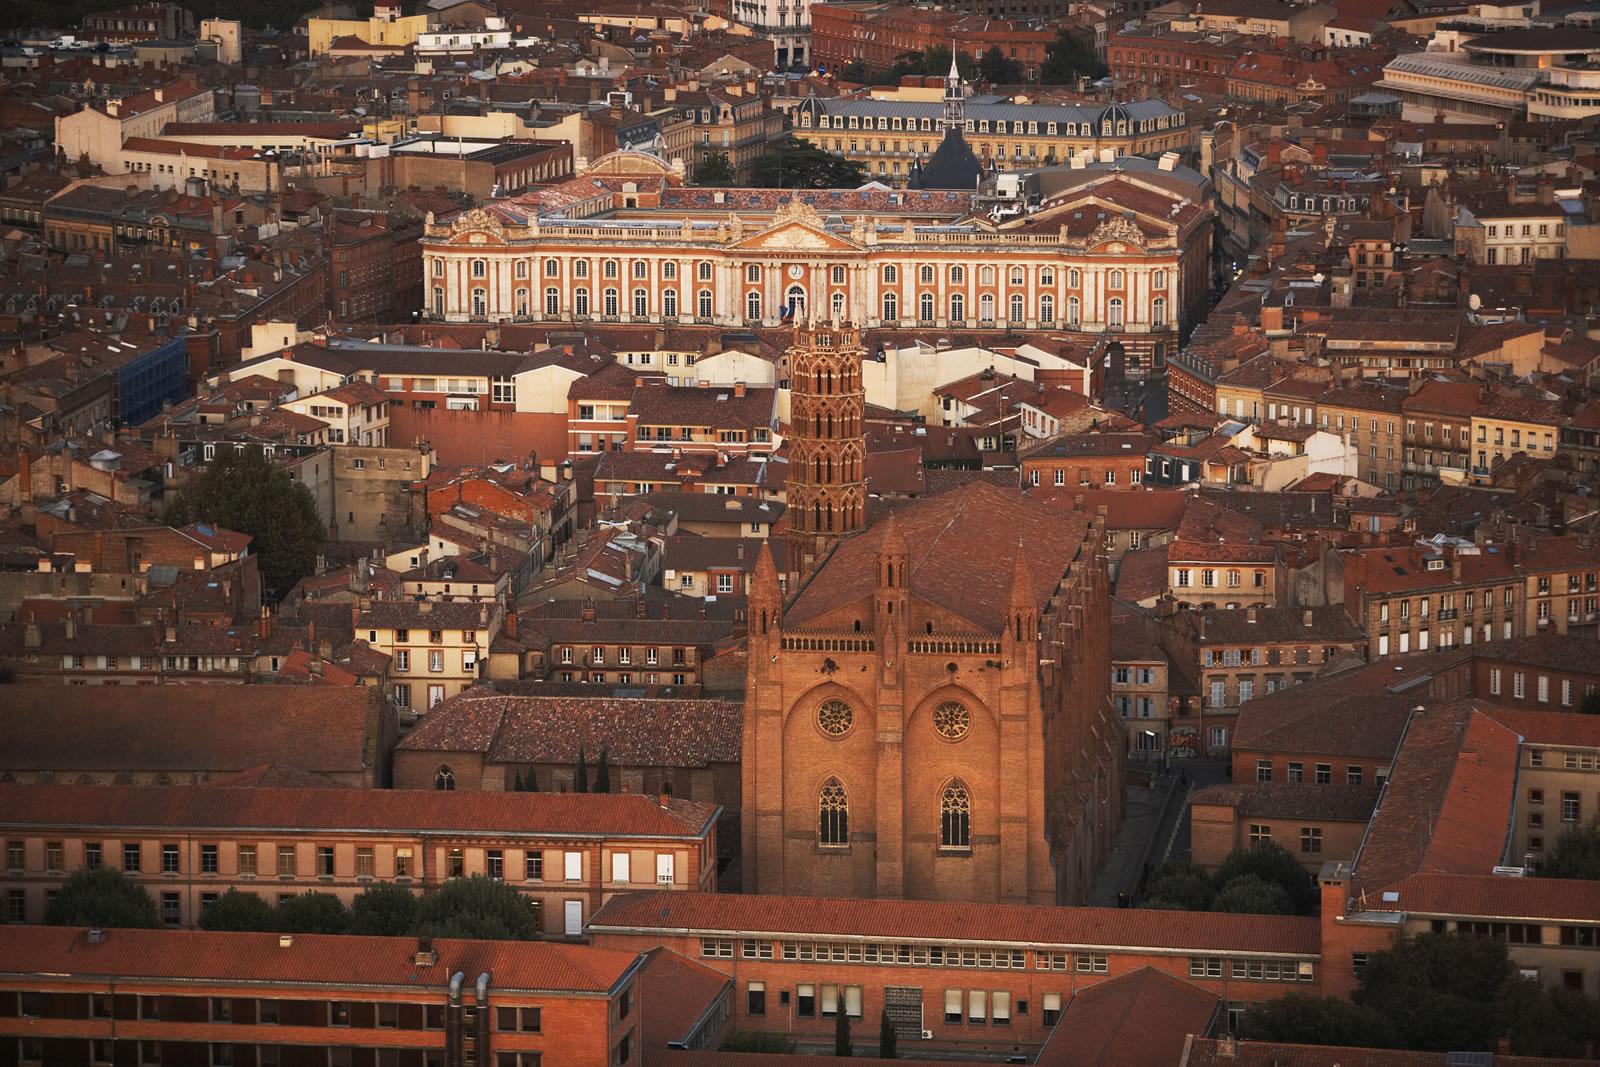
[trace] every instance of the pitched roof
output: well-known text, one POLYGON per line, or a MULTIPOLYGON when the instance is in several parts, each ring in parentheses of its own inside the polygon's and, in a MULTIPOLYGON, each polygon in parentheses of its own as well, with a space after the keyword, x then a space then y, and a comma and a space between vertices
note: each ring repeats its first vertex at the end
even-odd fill
POLYGON ((437 963, 418 965, 416 938, 295 934, 286 946, 276 933, 211 932, 196 930, 117 929, 104 931, 103 941, 92 943, 85 928, 9 925, 0 928, 0 974, 199 981, 211 984, 308 983, 353 988, 387 987, 414 993, 422 986, 442 993, 455 973, 492 973, 497 990, 604 994, 614 989, 642 960, 633 952, 554 942, 434 940, 437 963))
POLYGON ((494 763, 575 764, 581 746, 591 755, 604 747, 615 766, 697 767, 738 762, 742 739, 742 704, 732 701, 701 699, 505 696, 487 690, 469 690, 434 707, 400 744, 400 751, 478 752, 494 763))
POLYGON ((645 964, 639 978, 641 1002, 649 1007, 642 1015, 642 1048, 645 1064, 652 1067, 662 1062, 662 1056, 671 1042, 685 1042, 713 1009, 719 999, 729 995, 732 980, 721 972, 666 948, 656 948, 646 954, 645 964))
POLYGON ((1292 643, 1361 643, 1366 636, 1339 604, 1307 609, 1264 607, 1204 611, 1200 639, 1202 645, 1292 643))
POLYGON ((717 810, 712 804, 670 798, 665 808, 656 797, 631 794, 339 789, 149 787, 0 784, 0 825, 20 826, 182 828, 213 830, 359 830, 366 833, 476 833, 489 826, 497 833, 538 836, 702 837, 717 810))
POLYGON ((878 937, 910 942, 970 941, 997 944, 1281 954, 1315 955, 1321 946, 1318 922, 1315 918, 1038 905, 988 905, 978 909, 967 903, 927 901, 647 892, 613 896, 591 920, 589 929, 689 932, 742 931, 746 936, 783 935, 878 937))
POLYGON ((1197 791, 1191 798, 1191 805, 1234 807, 1240 817, 1251 816, 1314 819, 1367 823, 1380 796, 1381 787, 1374 785, 1323 784, 1286 782, 1245 782, 1214 785, 1197 791))
POLYGON ((1410 875, 1390 888, 1397 900, 1368 898, 1368 907, 1377 910, 1400 910, 1411 914, 1493 918, 1499 921, 1531 921, 1600 922, 1600 881, 1567 879, 1516 877, 1488 874, 1458 874, 1427 872, 1410 875))
POLYGON ((12 685, 0 702, 0 769, 40 771, 162 771, 178 774, 237 771, 272 763, 323 774, 371 774, 378 761, 379 717, 388 713, 376 688, 253 686, 184 686, 180 700, 169 686, 65 687, 58 685, 12 685))
MULTIPOLYGON (((1389 1049, 1377 1049, 1327 1045, 1323 1046, 1264 1042, 1195 1038, 1179 1067, 1451 1067, 1450 1053, 1389 1049)), ((1496 1052, 1492 1061, 1495 1067, 1574 1067, 1590 1061, 1504 1055, 1496 1052)))
POLYGON ((1149 966, 1075 991, 1035 1062, 1044 1067, 1137 1067, 1177 1063, 1189 1035, 1207 1033, 1220 1004, 1217 994, 1149 966))
MULTIPOLYGON (((1002 630, 1017 556, 1026 557, 1036 604, 1045 605, 1071 563, 1080 556, 1089 524, 1088 517, 1024 498, 1016 492, 978 481, 897 508, 892 517, 908 547, 909 588, 913 597, 942 608, 991 633, 1002 630)), ((860 599, 873 589, 878 556, 888 524, 886 520, 839 544, 784 614, 784 626, 799 625, 860 599)))

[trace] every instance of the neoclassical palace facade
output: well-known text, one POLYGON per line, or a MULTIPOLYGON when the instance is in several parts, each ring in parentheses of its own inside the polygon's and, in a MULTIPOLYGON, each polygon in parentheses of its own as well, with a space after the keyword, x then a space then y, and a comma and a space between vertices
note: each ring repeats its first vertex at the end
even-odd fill
MULTIPOLYGON (((971 211, 970 198, 928 193, 804 192, 785 200, 762 194, 680 189, 649 207, 607 207, 577 218, 571 210, 552 210, 535 196, 492 201, 483 207, 428 221, 423 241, 429 317, 446 322, 493 321, 699 323, 729 326, 776 325, 791 320, 851 321, 866 329, 889 327, 1044 329, 1118 334, 1134 358, 1170 350, 1203 310, 1209 283, 1211 213, 1200 191, 1169 171, 1125 170, 1115 163, 1040 171, 1038 206, 1000 222, 971 211)), ((605 203, 639 203, 639 197, 618 195, 605 203)))

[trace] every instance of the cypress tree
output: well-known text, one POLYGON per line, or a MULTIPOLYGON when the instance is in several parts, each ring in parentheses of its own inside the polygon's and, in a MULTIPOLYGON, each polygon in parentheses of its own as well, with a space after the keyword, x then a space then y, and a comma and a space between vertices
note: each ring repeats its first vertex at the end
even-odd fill
POLYGON ((584 747, 580 743, 580 749, 575 778, 575 791, 579 793, 589 793, 589 778, 584 747))
POLYGON ((880 1023, 879 1057, 883 1059, 897 1059, 897 1034, 886 1007, 882 1011, 880 1023))
POLYGON ((610 786, 608 748, 603 746, 597 761, 595 778, 593 791, 599 793, 607 793, 611 791, 610 786))
POLYGON ((835 1056, 850 1057, 852 1053, 850 1027, 850 1021, 841 1003, 836 1017, 835 1036, 835 1056))

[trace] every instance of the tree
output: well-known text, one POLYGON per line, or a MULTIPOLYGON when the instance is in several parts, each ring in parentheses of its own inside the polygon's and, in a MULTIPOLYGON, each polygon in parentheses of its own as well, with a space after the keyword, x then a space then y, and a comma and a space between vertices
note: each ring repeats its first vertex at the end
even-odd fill
POLYGON ((879 1057, 883 1059, 897 1059, 897 1033, 886 1007, 881 1012, 880 1022, 879 1057))
POLYGON ((1208 874, 1188 860, 1174 860, 1163 864, 1154 871, 1147 886, 1142 906, 1148 908, 1161 908, 1177 910, 1202 911, 1210 910, 1216 894, 1216 888, 1208 874))
POLYGON ((1005 56, 997 45, 992 45, 982 56, 978 65, 979 75, 986 81, 995 85, 1020 83, 1023 79, 1023 73, 1020 63, 1005 56))
POLYGON ((1039 82, 1046 85, 1068 85, 1076 83, 1079 77, 1098 79, 1104 77, 1108 71, 1106 66, 1096 53, 1092 43, 1065 29, 1060 29, 1056 40, 1047 51, 1046 58, 1040 69, 1039 82))
POLYGON ((701 186, 730 186, 736 184, 736 173, 726 153, 714 152, 703 157, 694 172, 694 183, 701 186))
POLYGON ((1594 1048, 1600 1045, 1600 1001, 1577 991, 1561 987, 1545 987, 1536 980, 1516 978, 1510 982, 1502 1000, 1511 1053, 1520 1056, 1583 1058, 1594 1048))
POLYGON ((1593 823, 1572 828, 1562 833, 1537 867, 1537 873, 1543 877, 1588 880, 1600 880, 1600 824, 1593 823))
POLYGON ((1318 891, 1310 876, 1294 855, 1282 847, 1268 842, 1242 849, 1237 849, 1224 859, 1216 872, 1215 881, 1219 889, 1234 879, 1244 875, 1255 875, 1263 880, 1283 887, 1292 903, 1292 914, 1316 915, 1319 903, 1318 891))
POLYGON ((275 913, 271 905, 258 895, 230 888, 208 907, 202 911, 199 924, 202 929, 210 931, 272 931, 277 929, 275 913))
POLYGON ((422 899, 417 907, 413 930, 418 935, 496 940, 536 940, 540 935, 536 910, 531 900, 506 883, 479 875, 450 879, 438 890, 422 899))
POLYGON ((576 769, 574 790, 579 793, 589 793, 589 778, 584 747, 580 743, 580 750, 576 769))
POLYGON ((1251 1006, 1244 1015, 1238 1036, 1250 1040, 1291 1043, 1364 1047, 1394 1047, 1397 1040, 1389 1021, 1371 1007, 1361 1007, 1338 997, 1315 997, 1299 993, 1291 993, 1273 1000, 1251 1006))
POLYGON ((861 60, 853 60, 836 73, 838 78, 843 81, 859 83, 866 83, 872 80, 872 73, 861 60))
POLYGON ((280 932, 318 934, 339 934, 347 931, 350 915, 338 898, 330 894, 312 891, 286 898, 277 905, 274 916, 276 927, 280 932))
MULTIPOLYGON (((887 73, 884 80, 897 84, 904 77, 947 77, 951 62, 951 48, 946 45, 938 45, 919 53, 909 52, 901 55, 887 73)), ((978 65, 965 53, 958 53, 956 59, 958 74, 963 80, 971 80, 978 74, 978 65)))
POLYGON ((842 1005, 838 1005, 839 1009, 836 1015, 835 1030, 835 1055, 841 1057, 850 1057, 852 1053, 850 1020, 842 1005))
POLYGON ((198 481, 178 492, 163 512, 163 522, 177 526, 200 521, 252 536, 251 551, 258 557, 264 592, 272 599, 281 599, 300 579, 312 573, 325 532, 311 492, 255 449, 231 450, 222 448, 198 481))
POLYGON ((791 135, 785 135, 782 139, 770 142, 765 151, 754 163, 749 185, 759 188, 781 188, 836 189, 858 187, 868 181, 866 173, 860 164, 829 153, 791 135))
POLYGON ((608 750, 604 745, 597 760, 593 791, 599 793, 610 793, 610 776, 608 750))
POLYGON ((108 866, 79 870, 69 877, 49 903, 45 915, 45 924, 102 928, 155 928, 161 925, 154 901, 146 891, 120 871, 108 866))
POLYGON ((1294 908, 1288 893, 1281 885, 1269 882, 1257 875, 1247 874, 1232 879, 1222 885, 1213 901, 1211 910, 1218 912, 1258 914, 1293 914, 1294 908))
POLYGON ((1395 1029, 1401 1047, 1432 1051, 1491 1050, 1503 1028, 1496 1006, 1515 974, 1504 943, 1486 938, 1429 932, 1401 941, 1393 949, 1370 956, 1353 999, 1358 1005, 1371 1006, 1387 1018, 1395 1029))
POLYGON ((406 888, 396 885, 374 884, 353 899, 350 909, 348 932, 354 934, 389 936, 405 936, 411 934, 415 925, 418 903, 417 897, 406 888))

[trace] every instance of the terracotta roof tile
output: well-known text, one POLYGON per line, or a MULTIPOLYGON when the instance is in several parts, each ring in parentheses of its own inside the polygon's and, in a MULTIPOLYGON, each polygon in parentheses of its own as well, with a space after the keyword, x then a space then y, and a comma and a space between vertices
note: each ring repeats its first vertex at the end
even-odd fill
POLYGON ((967 903, 901 900, 643 892, 616 895, 591 919, 590 930, 740 931, 747 935, 867 936, 909 941, 971 941, 1010 944, 1315 955, 1320 949, 1319 920, 1302 917, 1034 905, 989 905, 978 909, 967 903))
POLYGON ((1219 1005, 1217 994, 1148 966, 1074 992, 1035 1062, 1043 1067, 1140 1067, 1178 1063, 1189 1034, 1208 1032, 1219 1005))

